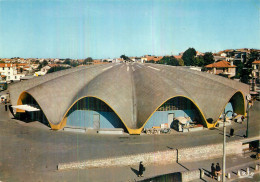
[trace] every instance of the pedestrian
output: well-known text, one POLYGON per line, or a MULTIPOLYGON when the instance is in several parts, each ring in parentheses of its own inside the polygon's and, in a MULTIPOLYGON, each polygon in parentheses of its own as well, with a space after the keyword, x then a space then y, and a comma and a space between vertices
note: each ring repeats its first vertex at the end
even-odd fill
POLYGON ((244 116, 241 116, 242 123, 244 120, 244 116))
POLYGON ((139 172, 138 177, 141 177, 139 176, 143 177, 143 172, 145 169, 143 165, 142 160, 139 165, 139 172))
POLYGON ((214 163, 212 163, 211 168, 211 178, 214 179, 215 175, 216 169, 214 165, 214 163))
POLYGON ((219 164, 220 163, 217 163, 216 168, 216 174, 218 177, 221 173, 221 168, 219 164))
POLYGON ((233 137, 234 135, 234 129, 232 127, 230 130, 230 137, 233 137))

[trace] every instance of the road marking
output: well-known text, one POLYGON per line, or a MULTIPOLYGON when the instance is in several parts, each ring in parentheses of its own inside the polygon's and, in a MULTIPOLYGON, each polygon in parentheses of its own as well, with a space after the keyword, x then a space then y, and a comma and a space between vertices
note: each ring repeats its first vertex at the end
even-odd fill
POLYGON ((156 68, 149 66, 148 67, 153 69, 157 71, 159 71, 161 70, 156 68))
POLYGON ((142 68, 140 65, 137 65, 137 67, 142 68))
POLYGON ((103 71, 107 70, 113 67, 114 66, 109 66, 111 67, 104 68, 103 71))
POLYGON ((132 66, 133 73, 135 71, 134 67, 132 66))
POLYGON ((127 71, 129 71, 129 66, 127 66, 127 71))

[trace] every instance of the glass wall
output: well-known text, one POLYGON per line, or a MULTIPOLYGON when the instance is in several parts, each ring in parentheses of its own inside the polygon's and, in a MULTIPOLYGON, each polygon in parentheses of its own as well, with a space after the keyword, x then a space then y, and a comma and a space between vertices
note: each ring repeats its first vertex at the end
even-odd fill
POLYGON ((154 126, 159 126, 166 123, 171 127, 173 120, 174 122, 174 118, 181 117, 186 117, 190 123, 202 124, 203 122, 203 118, 195 105, 188 99, 184 97, 175 97, 173 98, 168 100, 167 102, 163 103, 151 117, 148 121, 144 127, 145 128, 151 128, 154 126))
POLYGON ((67 115, 67 122, 66 126, 76 127, 89 128, 99 129, 106 128, 124 128, 125 130, 125 127, 120 119, 116 114, 106 103, 99 99, 92 97, 87 97, 80 100, 76 103, 73 106, 69 111, 67 115))

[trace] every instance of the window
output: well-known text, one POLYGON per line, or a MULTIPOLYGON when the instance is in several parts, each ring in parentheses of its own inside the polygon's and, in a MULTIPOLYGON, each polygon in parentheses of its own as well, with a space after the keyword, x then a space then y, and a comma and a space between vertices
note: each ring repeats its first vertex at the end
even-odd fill
POLYGON ((15 76, 15 79, 17 79, 17 76, 15 76))
POLYGON ((8 72, 8 75, 10 75, 10 72, 8 72))

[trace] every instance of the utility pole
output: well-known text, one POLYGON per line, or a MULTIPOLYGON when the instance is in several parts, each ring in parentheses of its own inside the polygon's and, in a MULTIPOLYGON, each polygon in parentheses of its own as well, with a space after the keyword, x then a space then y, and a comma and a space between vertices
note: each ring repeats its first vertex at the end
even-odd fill
POLYGON ((228 110, 228 111, 224 113, 223 129, 223 161, 222 165, 223 171, 222 178, 222 182, 225 182, 225 177, 226 161, 226 124, 225 126, 226 120, 226 115, 230 112, 234 113, 230 110, 228 110))
POLYGON ((247 101, 247 127, 246 134, 246 138, 248 138, 249 133, 248 129, 249 125, 249 101, 251 100, 251 96, 249 93, 246 97, 247 101))

